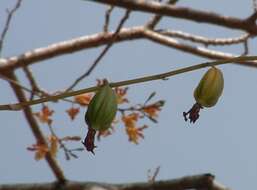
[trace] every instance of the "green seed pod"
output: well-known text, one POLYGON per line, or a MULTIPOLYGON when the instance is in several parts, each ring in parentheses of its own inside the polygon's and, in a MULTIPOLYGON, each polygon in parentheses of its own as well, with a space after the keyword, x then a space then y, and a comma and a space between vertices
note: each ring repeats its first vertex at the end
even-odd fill
POLYGON ((85 116, 85 120, 88 125, 88 127, 90 127, 96 130, 105 130, 109 128, 115 117, 117 110, 117 99, 116 94, 109 85, 109 84, 106 79, 103 85, 99 91, 98 91, 90 102, 85 116))
POLYGON ((194 96, 197 103, 198 103, 202 106, 206 107, 210 107, 214 106, 217 102, 222 93, 224 85, 224 80, 223 76, 222 71, 215 67, 211 67, 204 75, 198 85, 194 92, 194 96))

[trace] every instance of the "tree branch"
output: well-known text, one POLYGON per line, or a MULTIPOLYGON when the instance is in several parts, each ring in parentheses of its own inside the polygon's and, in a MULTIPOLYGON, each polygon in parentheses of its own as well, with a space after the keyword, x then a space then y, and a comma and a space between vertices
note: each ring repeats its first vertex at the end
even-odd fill
POLYGON ((165 16, 169 16, 188 20, 203 23, 207 23, 225 27, 233 29, 238 29, 246 31, 250 34, 255 35, 257 34, 257 25, 253 22, 247 19, 240 19, 240 18, 224 16, 216 13, 206 11, 202 11, 186 7, 182 7, 164 4, 155 1, 129 0, 83 0, 86 1, 90 1, 105 4, 133 10, 135 11, 139 11, 157 14, 165 16))
MULTIPOLYGON (((229 53, 225 53, 213 50, 211 50, 201 47, 192 46, 184 43, 180 43, 180 42, 172 38, 170 38, 159 33, 151 30, 144 30, 145 37, 146 37, 150 40, 163 45, 170 47, 189 53, 203 57, 213 59, 230 59, 235 57, 235 55, 229 53)), ((245 62, 235 63, 240 65, 256 67, 257 65, 257 61, 254 61, 250 62, 245 62)))
POLYGON ((251 36, 248 34, 244 34, 238 37, 220 38, 209 38, 202 36, 192 34, 181 31, 173 30, 169 30, 169 29, 167 30, 157 30, 157 32, 163 35, 172 37, 179 38, 184 40, 188 40, 194 42, 203 44, 206 46, 212 45, 216 46, 221 45, 229 45, 243 43, 251 36))
MULTIPOLYGON (((41 131, 38 124, 33 115, 33 113, 30 107, 24 107, 23 112, 35 137, 39 143, 44 145, 47 146, 47 143, 42 132, 41 131)), ((56 160, 52 156, 49 152, 47 152, 45 158, 49 166, 52 170, 57 180, 61 183, 62 183, 66 180, 65 179, 63 172, 59 166, 56 160)), ((19 102, 25 102, 27 101, 24 93, 20 87, 14 83, 10 83, 10 85, 12 88, 19 102)), ((6 77, 10 78, 11 80, 19 82, 14 73, 10 72, 11 73, 6 73, 6 77)))
POLYGON ((160 190, 190 190, 188 189, 194 190, 198 189, 213 190, 229 190, 229 188, 223 186, 216 182, 213 175, 209 174, 203 174, 199 175, 187 176, 185 177, 163 181, 157 181, 153 183, 145 182, 138 183, 122 184, 109 184, 105 183, 87 182, 77 182, 67 181, 64 185, 60 185, 57 183, 49 183, 27 184, 20 184, 4 185, 0 185, 0 190, 35 190, 33 189, 41 190, 60 190, 58 189, 67 190, 107 190, 147 190, 151 189, 160 190))
MULTIPOLYGON (((46 47, 38 48, 24 53, 20 55, 8 58, 4 58, 0 59, 0 70, 11 70, 25 66, 30 64, 48 59, 59 56, 80 51, 84 49, 98 47, 110 43, 111 39, 112 41, 114 32, 101 32, 93 35, 85 36, 80 37, 69 40, 56 43, 50 45, 46 47)), ((118 33, 116 38, 114 42, 118 42, 128 40, 138 39, 143 37, 143 32, 142 34, 143 27, 132 27, 134 28, 123 29, 118 33)))
MULTIPOLYGON (((237 57, 229 59, 225 59, 212 62, 206 62, 204 63, 175 70, 164 73, 142 77, 134 79, 128 80, 112 83, 110 83, 110 86, 113 87, 125 86, 133 84, 146 82, 156 80, 162 80, 172 76, 192 71, 207 67, 219 65, 228 63, 237 62, 244 62, 252 60, 257 60, 257 56, 240 56, 242 57, 237 57)), ((19 102, 21 103, 0 105, 0 110, 10 110, 15 111, 23 109, 29 106, 33 105, 50 101, 56 101, 56 100, 65 98, 81 94, 95 91, 99 90, 100 86, 95 86, 93 87, 92 87, 75 91, 67 92, 67 91, 63 93, 57 95, 45 97, 46 98, 37 99, 29 101, 23 101, 19 102)))
MULTIPOLYGON (((84 49, 98 47, 109 43, 113 40, 113 36, 114 32, 101 32, 101 33, 85 36, 80 37, 65 41, 52 44, 47 47, 38 48, 24 53, 20 55, 7 58, 0 58, 0 71, 11 70, 26 66, 31 64, 58 56, 76 52, 84 49)), ((175 40, 167 37, 156 32, 147 29, 144 27, 137 26, 139 27, 126 28, 122 29, 117 35, 117 37, 113 43, 130 40, 141 39, 147 38, 155 42, 162 44, 169 44, 169 46, 180 50, 200 56, 213 59, 225 59, 239 56, 237 55, 229 54, 218 51, 209 50, 205 48, 199 48, 182 44, 175 40)), ((256 66, 254 62, 248 62, 244 65, 249 65, 256 66)))

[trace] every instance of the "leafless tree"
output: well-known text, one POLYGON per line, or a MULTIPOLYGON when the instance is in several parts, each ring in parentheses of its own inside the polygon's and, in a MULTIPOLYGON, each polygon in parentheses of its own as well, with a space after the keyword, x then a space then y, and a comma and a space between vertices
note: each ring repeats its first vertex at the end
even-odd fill
MULTIPOLYGON (((158 44, 172 48, 189 54, 210 59, 215 61, 208 62, 171 71, 164 73, 129 80, 110 83, 110 87, 118 87, 155 80, 162 80, 175 75, 206 67, 222 64, 231 63, 247 67, 257 67, 257 56, 248 56, 249 49, 248 45, 248 41, 254 39, 257 33, 257 26, 256 21, 257 17, 256 6, 256 2, 253 3, 254 11, 246 18, 241 18, 225 16, 217 13, 199 10, 188 7, 183 7, 176 5, 179 0, 169 0, 165 2, 150 0, 85 0, 85 4, 91 1, 91 6, 97 6, 101 4, 107 5, 103 30, 97 33, 63 41, 34 49, 12 57, 0 57, 0 76, 2 80, 8 81, 13 91, 17 98, 18 103, 0 105, 0 110, 22 111, 27 122, 34 135, 37 140, 37 145, 41 145, 48 148, 49 144, 45 138, 31 106, 37 104, 43 104, 46 102, 55 102, 58 100, 73 102, 68 97, 76 96, 82 94, 96 91, 101 87, 97 86, 78 90, 73 90, 79 82, 89 76, 114 44, 132 40, 146 39, 158 44), (106 46, 92 64, 90 68, 64 89, 57 89, 55 94, 42 90, 30 68, 31 64, 40 64, 41 61, 50 59, 67 54, 98 47, 106 46), (171 17, 174 19, 185 19, 192 22, 204 23, 235 30, 244 31, 243 35, 237 37, 219 38, 210 38, 168 28, 157 28, 158 24, 163 17, 171 17), (124 23, 128 20, 130 15, 136 11, 150 13, 149 21, 141 26, 136 26, 125 28, 124 23), (112 10, 118 7, 124 9, 124 13, 115 31, 109 31, 109 26, 112 10), (209 46, 231 46, 235 44, 242 44, 244 51, 239 55, 232 54, 227 52, 209 49, 209 46), (18 78, 15 73, 17 69, 22 69, 31 85, 26 87, 18 78), (26 97, 25 92, 30 92, 30 98, 26 97)), ((30 189, 77 189, 75 190, 96 188, 100 189, 141 190, 154 188, 159 190, 186 189, 205 189, 220 190, 229 189, 215 182, 213 174, 204 174, 163 181, 156 181, 155 178, 158 173, 158 170, 149 181, 144 183, 118 184, 90 183, 81 183, 69 181, 65 176, 58 162, 50 151, 45 151, 44 157, 56 178, 56 183, 28 184, 0 185, 0 190, 15 189, 29 190, 30 189)), ((12 18, 18 10, 22 3, 22 0, 18 0, 12 10, 7 10, 7 19, 1 34, 0 43, 0 52, 4 47, 5 37, 9 29, 12 18)), ((58 139, 59 146, 63 149, 68 160, 70 156, 76 157, 76 154, 65 146, 64 141, 67 139, 58 139)), ((57 136, 51 126, 49 126, 53 136, 57 136)), ((129 109, 141 109, 133 107, 129 109)), ((118 110, 123 113, 126 110, 118 110)), ((75 137, 69 139, 78 140, 75 137)))

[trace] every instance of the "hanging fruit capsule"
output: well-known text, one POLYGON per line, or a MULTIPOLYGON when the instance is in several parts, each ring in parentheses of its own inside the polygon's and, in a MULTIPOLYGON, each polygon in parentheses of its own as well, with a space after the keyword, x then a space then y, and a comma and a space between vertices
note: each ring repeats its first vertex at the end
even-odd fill
POLYGON ((94 154, 93 150, 96 146, 94 144, 94 139, 96 131, 100 131, 107 130, 111 125, 115 117, 117 110, 117 98, 115 93, 109 85, 108 81, 104 79, 104 83, 103 85, 100 89, 95 95, 89 103, 87 111, 85 115, 85 121, 88 126, 88 133, 83 143, 88 151, 90 151, 94 154))
POLYGON ((213 67, 209 69, 202 78, 200 82, 194 92, 194 95, 196 102, 200 104, 204 107, 210 107, 214 106, 217 102, 222 93, 224 85, 224 80, 222 72, 218 68, 214 67, 213 67))
POLYGON ((210 107, 214 106, 217 102, 222 93, 224 86, 224 80, 222 72, 217 68, 213 66, 206 72, 200 81, 194 92, 194 97, 196 101, 196 102, 192 108, 187 112, 183 112, 184 117, 186 122, 187 121, 187 117, 188 113, 189 115, 190 122, 194 122, 199 118, 199 114, 200 110, 204 107, 210 107))

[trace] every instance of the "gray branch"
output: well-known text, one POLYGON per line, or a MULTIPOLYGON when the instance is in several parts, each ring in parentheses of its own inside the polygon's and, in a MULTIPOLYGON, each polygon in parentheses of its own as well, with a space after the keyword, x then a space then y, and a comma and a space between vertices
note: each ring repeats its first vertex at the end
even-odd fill
MULTIPOLYGON (((11 70, 35 63, 41 61, 63 55, 76 52, 87 49, 92 48, 98 47, 109 43, 113 40, 113 36, 114 32, 103 32, 95 34, 84 36, 65 41, 60 42, 52 44, 46 47, 43 47, 28 51, 20 55, 7 58, 0 58, 0 72, 4 72, 6 70, 11 70)), ((194 46, 182 43, 174 39, 150 30, 144 27, 139 26, 137 27, 127 28, 123 28, 117 35, 113 43, 116 43, 124 41, 140 39, 148 39, 154 42, 174 48, 189 53, 207 58, 214 59, 226 59, 231 58, 239 56, 238 55, 207 49, 208 48, 194 46)), ((250 61, 252 62, 243 63, 244 65, 256 67, 256 61, 250 61)))
POLYGON ((90 1, 110 5, 132 10, 136 11, 140 11, 150 13, 166 16, 184 19, 201 23, 207 23, 216 25, 233 29, 238 29, 243 30, 250 34, 255 35, 257 34, 257 25, 254 20, 248 18, 242 19, 235 17, 224 16, 213 12, 197 10, 192 8, 175 6, 171 5, 163 4, 155 1, 137 0, 83 0, 86 1, 90 1))

